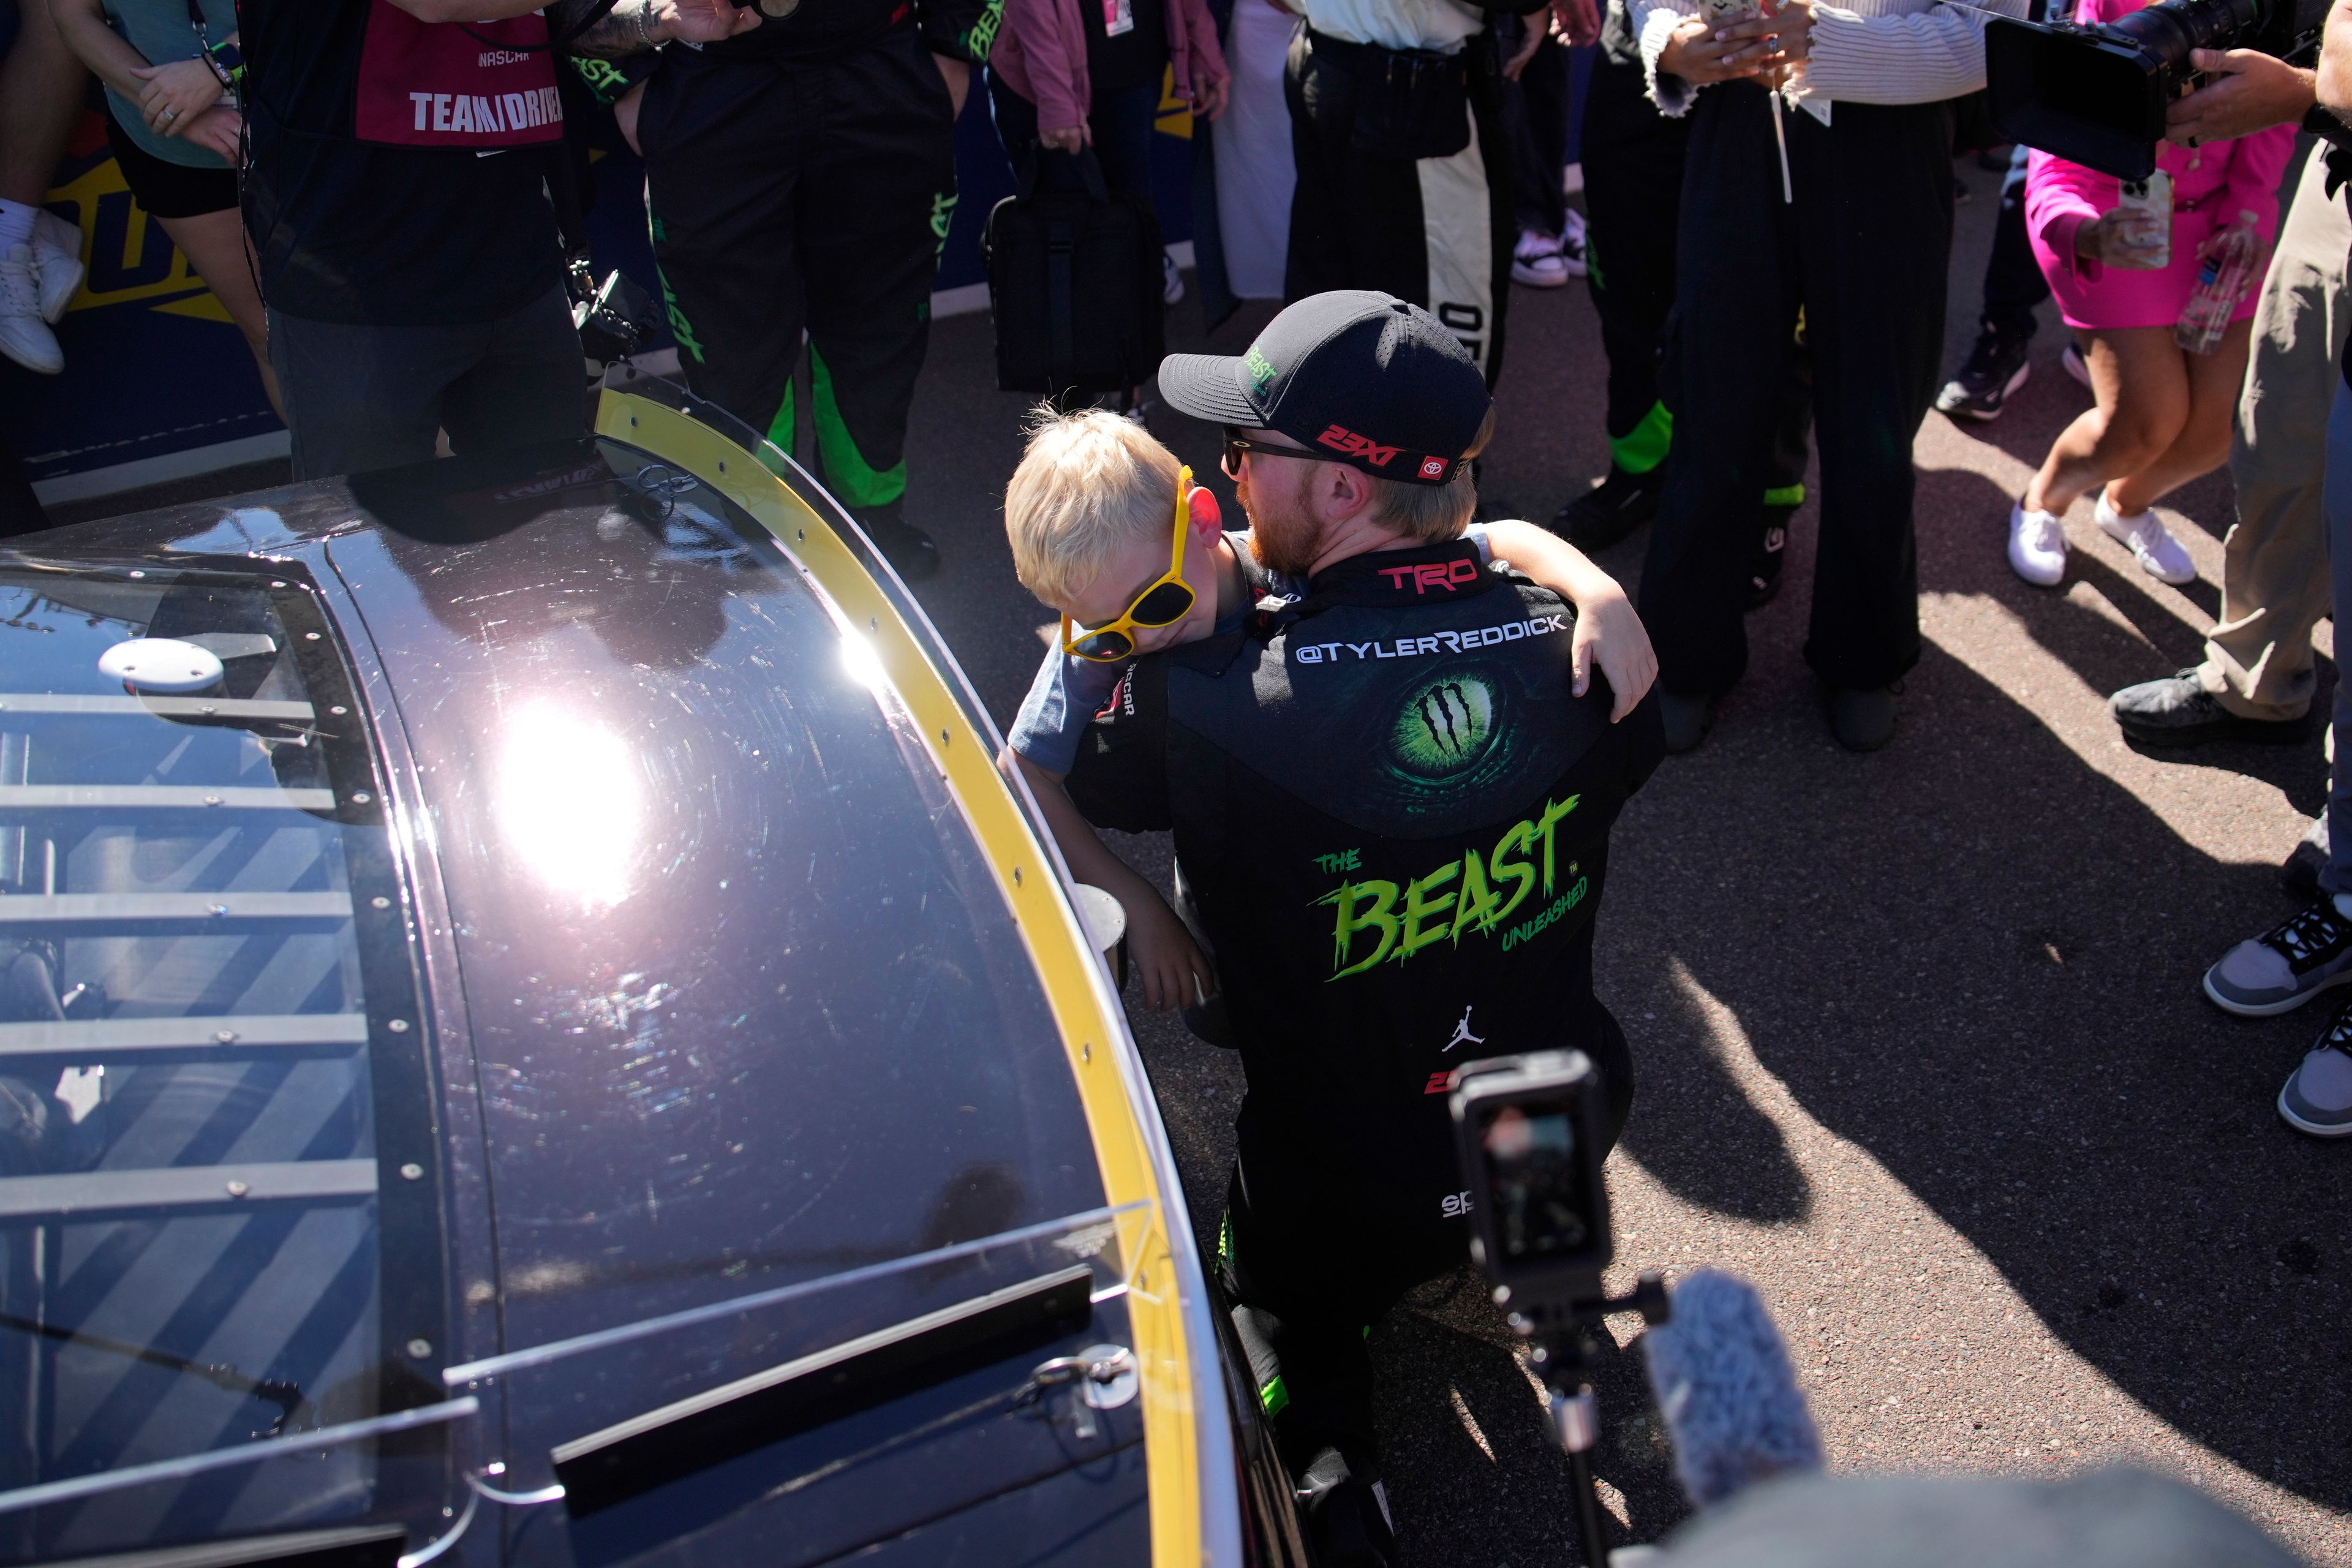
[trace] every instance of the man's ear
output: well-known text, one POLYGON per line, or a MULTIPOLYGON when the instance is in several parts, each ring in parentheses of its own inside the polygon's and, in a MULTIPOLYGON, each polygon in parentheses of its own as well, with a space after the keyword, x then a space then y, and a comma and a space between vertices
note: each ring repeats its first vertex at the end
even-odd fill
POLYGON ((1351 521, 1370 504, 1374 493, 1368 475, 1349 465, 1326 462, 1318 490, 1327 520, 1336 522, 1351 521))

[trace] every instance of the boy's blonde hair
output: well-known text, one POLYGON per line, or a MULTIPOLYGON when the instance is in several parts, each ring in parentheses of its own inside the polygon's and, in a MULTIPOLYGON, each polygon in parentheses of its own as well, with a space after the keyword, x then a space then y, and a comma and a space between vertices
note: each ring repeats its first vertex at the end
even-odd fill
POLYGON ((1451 479, 1439 486, 1415 484, 1373 477, 1375 499, 1371 512, 1373 519, 1419 540, 1440 542, 1458 536, 1475 515, 1477 501, 1472 460, 1481 455, 1495 433, 1496 415, 1491 405, 1451 479))
POLYGON ((1091 408, 1063 415, 1044 405, 1029 415, 1027 447, 1004 495, 1006 527, 1018 578, 1040 600, 1056 606, 1075 601, 1117 552, 1142 539, 1166 542, 1171 536, 1181 465, 1174 454, 1139 426, 1109 411, 1091 408))

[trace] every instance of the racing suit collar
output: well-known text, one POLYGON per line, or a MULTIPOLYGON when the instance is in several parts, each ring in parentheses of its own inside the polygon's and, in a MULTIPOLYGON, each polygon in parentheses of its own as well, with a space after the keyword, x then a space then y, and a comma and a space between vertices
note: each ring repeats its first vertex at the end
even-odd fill
POLYGON ((1309 583, 1308 605, 1344 604, 1394 607, 1451 604, 1491 590, 1500 579, 1484 570, 1482 556, 1475 542, 1459 536, 1454 540, 1396 550, 1379 551, 1343 559, 1315 574, 1309 583))

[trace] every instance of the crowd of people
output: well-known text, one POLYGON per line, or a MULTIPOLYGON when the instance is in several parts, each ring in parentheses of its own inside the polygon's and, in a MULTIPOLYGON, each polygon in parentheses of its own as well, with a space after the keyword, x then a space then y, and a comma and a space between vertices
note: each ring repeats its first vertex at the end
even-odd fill
MULTIPOLYGON (((2226 462, 2239 505, 2205 662, 2115 694, 2115 721, 2143 745, 2311 737, 2315 622, 2352 596, 2352 392, 2343 382, 2351 224, 2316 153, 2279 209, 2297 124, 2352 149, 2352 0, 2316 69, 2243 50, 2200 55, 2207 84, 2175 104, 2155 180, 2132 184, 2025 147, 2009 163, 1975 348, 1943 382, 1956 147, 1985 78, 1985 8, 1914 0, 24 0, 0 91, 0 351, 37 373, 61 366, 53 324, 80 281, 80 245, 40 198, 90 74, 123 176, 244 332, 290 431, 296 478, 333 476, 582 432, 583 376, 566 259, 583 249, 578 120, 604 106, 639 156, 662 310, 692 390, 790 447, 803 344, 818 468, 903 576, 936 572, 938 546, 905 518, 908 408, 925 358, 933 278, 956 200, 954 125, 976 95, 1026 184, 1149 200, 1152 127, 1168 92, 1208 127, 1198 216, 1205 294, 1287 301, 1244 354, 1169 359, 1157 396, 1216 426, 1250 527, 1234 531, 1144 423, 1145 387, 1039 415, 1004 509, 1020 578, 1062 621, 1008 746, 1076 872, 1124 906, 1143 1000, 1241 1049, 1249 1083, 1220 1262, 1240 1331, 1328 1563, 1390 1562, 1361 1326, 1464 1249, 1440 1091, 1463 1041, 1558 1038, 1600 1065, 1613 1138, 1633 1096, 1628 1045, 1591 987, 1591 930, 1615 812, 1665 755, 1699 748, 1748 662, 1744 615, 1779 591, 1790 517, 1821 487, 1806 656, 1838 742, 1868 752, 1894 738, 1901 681, 1920 657, 1912 443, 1929 409, 1990 421, 2024 380, 2036 306, 2054 296, 2094 405, 2062 432, 2007 517, 2008 562, 2031 584, 2063 583, 2074 503, 2166 583, 2196 576, 2155 503, 2226 462), (1542 525, 1475 517, 1513 288, 1552 288, 1586 277, 1606 349, 1608 469, 1542 525), (1181 868, 1174 907, 1097 838, 1097 826, 1173 829, 1181 868), (1637 606, 1588 556, 1650 526, 1637 606), (1244 851, 1267 834, 1333 851, 1283 858, 1244 851), (1572 121, 1580 143, 1581 211, 1562 184, 1572 121)), ((2204 989, 2230 1012, 2277 1015, 2352 980, 2352 842, 2321 817, 2294 858, 2310 906, 2216 962, 2204 989)), ((2306 1134, 2352 1135, 2352 1001, 2280 1091, 2279 1115, 2306 1134)), ((2113 20, 2136 0, 2082 0, 2079 20, 2113 20)), ((2335 739, 2352 746, 2352 699, 2337 689, 2335 739)))

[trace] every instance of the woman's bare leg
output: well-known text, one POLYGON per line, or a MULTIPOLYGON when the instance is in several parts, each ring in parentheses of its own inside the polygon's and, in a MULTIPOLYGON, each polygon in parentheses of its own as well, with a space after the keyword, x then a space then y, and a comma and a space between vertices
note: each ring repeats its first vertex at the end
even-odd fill
POLYGON ((2127 515, 2140 512, 2174 489, 2222 466, 2229 458, 2233 418, 2249 357, 2252 321, 2234 321, 2212 355, 2197 355, 2179 351, 2189 381, 2189 411, 2181 429, 2167 450, 2138 469, 2108 484, 2107 498, 2116 511, 2127 515))
POLYGON ((0 199, 37 205, 43 202, 80 110, 87 72, 81 62, 68 51, 49 16, 47 0, 18 0, 19 26, 17 37, 0 68, 0 199))
POLYGON ((268 351, 266 317, 240 213, 234 207, 194 217, 157 219, 216 297, 243 334, 256 360, 266 392, 272 405, 283 419, 278 390, 268 351))
POLYGON ((2084 355, 2092 377, 2095 404, 2061 433, 2025 492, 2024 506, 2063 515, 2077 498, 2103 482, 2134 473, 2160 458, 2176 441, 2189 417, 2190 396, 2188 372, 2168 326, 2084 332, 2084 355))

